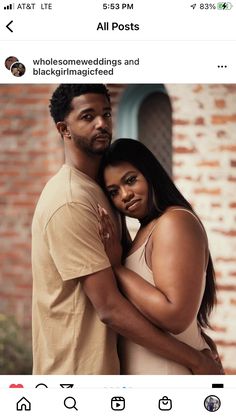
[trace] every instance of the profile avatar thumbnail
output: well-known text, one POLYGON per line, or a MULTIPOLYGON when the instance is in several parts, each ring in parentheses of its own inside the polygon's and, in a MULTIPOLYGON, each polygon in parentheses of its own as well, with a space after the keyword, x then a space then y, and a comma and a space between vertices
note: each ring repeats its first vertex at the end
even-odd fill
POLYGON ((16 77, 20 77, 24 75, 26 70, 25 66, 24 64, 20 62, 18 58, 14 56, 9 56, 5 61, 5 66, 7 70, 11 71, 12 75, 16 77))

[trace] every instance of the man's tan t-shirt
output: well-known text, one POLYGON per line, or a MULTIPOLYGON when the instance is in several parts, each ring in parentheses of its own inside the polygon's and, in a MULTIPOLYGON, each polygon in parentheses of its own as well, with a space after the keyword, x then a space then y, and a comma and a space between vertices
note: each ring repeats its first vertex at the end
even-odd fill
POLYGON ((100 321, 96 312, 85 294, 78 278, 108 268, 110 264, 99 235, 98 225, 99 217, 97 203, 106 208, 113 218, 109 204, 102 190, 91 178, 79 171, 67 165, 63 165, 59 172, 47 183, 39 199, 35 212, 32 225, 32 259, 33 281, 33 374, 119 374, 119 364, 117 350, 116 334, 100 321))

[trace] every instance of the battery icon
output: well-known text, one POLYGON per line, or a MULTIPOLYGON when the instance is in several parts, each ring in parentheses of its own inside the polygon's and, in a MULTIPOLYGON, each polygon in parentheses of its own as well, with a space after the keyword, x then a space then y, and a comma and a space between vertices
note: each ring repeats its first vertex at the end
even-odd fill
POLYGON ((233 4, 229 2, 221 2, 217 3, 217 9, 220 10, 231 10, 233 6, 233 4))

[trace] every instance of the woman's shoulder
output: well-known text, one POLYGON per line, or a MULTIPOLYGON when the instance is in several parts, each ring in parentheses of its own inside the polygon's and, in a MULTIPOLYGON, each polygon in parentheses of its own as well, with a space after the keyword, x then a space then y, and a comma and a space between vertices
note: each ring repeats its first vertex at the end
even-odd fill
POLYGON ((176 220, 181 219, 188 221, 191 221, 198 224, 202 225, 202 224, 198 216, 190 209, 184 208, 186 207, 175 206, 171 206, 166 209, 163 213, 157 220, 158 221, 176 220))
POLYGON ((193 235, 201 239, 206 239, 206 233, 204 228, 200 220, 196 214, 189 209, 182 207, 173 207, 168 208, 156 221, 155 226, 153 230, 153 237, 158 237, 160 240, 160 235, 162 236, 169 235, 177 235, 181 236, 183 234, 189 235, 193 235))

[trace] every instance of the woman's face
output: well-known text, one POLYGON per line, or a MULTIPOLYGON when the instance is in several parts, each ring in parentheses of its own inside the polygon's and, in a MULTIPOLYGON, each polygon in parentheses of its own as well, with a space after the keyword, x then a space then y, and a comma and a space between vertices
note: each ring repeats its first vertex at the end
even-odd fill
POLYGON ((124 214, 130 217, 140 219, 144 218, 148 213, 148 206, 149 188, 148 183, 142 173, 131 164, 127 162, 122 162, 114 166, 107 166, 104 171, 104 180, 107 191, 116 208, 124 214))

